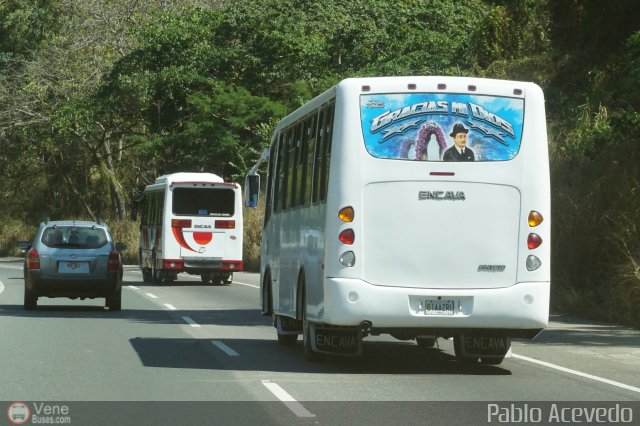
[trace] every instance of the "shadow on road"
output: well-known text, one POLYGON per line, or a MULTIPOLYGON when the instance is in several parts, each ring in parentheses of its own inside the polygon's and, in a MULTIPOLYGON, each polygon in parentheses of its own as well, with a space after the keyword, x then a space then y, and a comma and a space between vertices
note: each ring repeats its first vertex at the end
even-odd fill
POLYGON ((143 365, 147 367, 245 371, 266 371, 300 373, 359 374, 439 374, 480 375, 511 375, 510 371, 496 366, 472 365, 461 364, 453 357, 436 348, 427 349, 421 348, 414 344, 391 342, 365 342, 363 355, 357 358, 337 357, 328 357, 322 362, 309 362, 304 359, 301 339, 295 346, 289 347, 280 346, 275 340, 239 339, 224 339, 224 343, 238 352, 240 356, 230 357, 214 346, 211 339, 134 338, 129 341, 137 353, 143 365))
POLYGON ((23 305, 0 305, 0 316, 43 318, 84 318, 123 319, 136 322, 154 324, 177 324, 184 325, 183 315, 193 319, 202 326, 210 325, 227 326, 271 326, 271 319, 260 315, 260 311, 256 309, 203 310, 177 310, 171 311, 164 309, 152 309, 148 310, 134 309, 127 309, 117 312, 111 312, 100 306, 90 305, 82 306, 60 305, 39 305, 35 311, 25 311, 23 305))

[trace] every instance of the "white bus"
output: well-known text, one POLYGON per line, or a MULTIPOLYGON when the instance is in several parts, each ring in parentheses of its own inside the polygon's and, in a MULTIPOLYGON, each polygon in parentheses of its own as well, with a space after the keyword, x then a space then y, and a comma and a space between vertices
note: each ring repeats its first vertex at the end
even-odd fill
MULTIPOLYGON (((262 313, 273 316, 279 342, 291 346, 302 333, 305 356, 312 359, 319 353, 360 355, 364 336, 384 334, 403 340, 415 339, 420 346, 434 346, 438 337, 453 338, 456 356, 460 361, 499 364, 508 353, 512 337, 533 339, 548 323, 550 284, 550 186, 544 98, 541 89, 533 83, 452 77, 381 77, 346 79, 281 120, 262 159, 269 159, 261 263, 262 313)), ((247 175, 248 199, 255 206, 257 174, 247 175)))
POLYGON ((153 184, 146 186, 142 197, 136 209, 140 214, 139 264, 142 271, 144 282, 170 282, 175 280, 179 272, 200 275, 204 284, 232 283, 232 273, 243 269, 242 253, 243 247, 243 219, 241 187, 237 184, 225 182, 221 177, 210 173, 175 173, 158 177, 153 184))

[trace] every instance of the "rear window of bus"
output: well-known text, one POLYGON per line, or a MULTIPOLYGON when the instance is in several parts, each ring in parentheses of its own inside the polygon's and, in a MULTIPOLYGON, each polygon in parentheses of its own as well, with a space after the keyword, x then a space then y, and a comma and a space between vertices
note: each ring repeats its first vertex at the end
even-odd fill
POLYGON ((524 99, 483 95, 428 93, 372 94, 362 95, 360 101, 361 121, 366 149, 374 157, 379 158, 418 161, 503 161, 514 159, 520 148, 524 114, 524 99))
POLYGON ((202 216, 218 216, 229 217, 234 215, 235 203, 235 192, 231 189, 207 188, 182 188, 178 187, 173 189, 173 203, 172 210, 175 215, 202 216))

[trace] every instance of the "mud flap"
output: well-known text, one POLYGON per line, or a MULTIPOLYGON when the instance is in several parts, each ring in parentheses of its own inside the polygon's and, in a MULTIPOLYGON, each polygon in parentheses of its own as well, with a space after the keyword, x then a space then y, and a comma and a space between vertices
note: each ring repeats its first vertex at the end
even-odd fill
POLYGON ((460 344, 461 355, 465 357, 476 358, 485 358, 489 359, 494 358, 503 358, 509 353, 511 346, 511 338, 508 336, 496 336, 480 334, 464 334, 460 336, 461 346, 460 344))
POLYGON ((354 356, 360 356, 362 353, 362 332, 360 328, 354 327, 328 327, 311 323, 310 328, 311 344, 314 352, 333 355, 354 356))

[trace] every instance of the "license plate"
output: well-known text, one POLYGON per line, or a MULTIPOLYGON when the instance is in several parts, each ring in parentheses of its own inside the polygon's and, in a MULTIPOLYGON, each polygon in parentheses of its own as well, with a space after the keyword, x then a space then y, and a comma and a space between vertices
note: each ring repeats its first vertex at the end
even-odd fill
POLYGON ((63 261, 58 263, 58 272, 65 273, 89 273, 89 266, 88 262, 72 261, 63 261))
POLYGON ((455 315, 455 308, 456 304, 455 300, 447 299, 425 299, 424 302, 425 315, 455 315))

